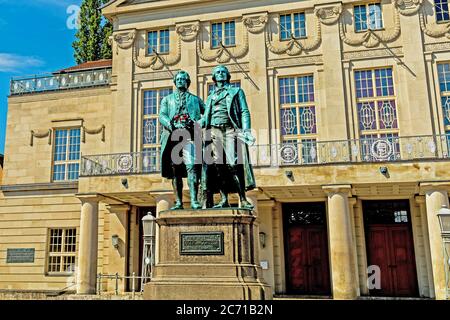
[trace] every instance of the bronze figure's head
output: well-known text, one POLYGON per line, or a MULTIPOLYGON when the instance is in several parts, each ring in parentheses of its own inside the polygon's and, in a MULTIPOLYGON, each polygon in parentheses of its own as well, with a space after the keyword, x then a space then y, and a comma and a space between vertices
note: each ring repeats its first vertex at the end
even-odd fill
POLYGON ((176 87, 180 90, 187 90, 190 86, 191 82, 189 74, 185 71, 184 72, 183 70, 176 73, 173 79, 173 81, 176 87))
POLYGON ((219 81, 225 81, 226 83, 230 83, 231 77, 231 75, 227 67, 222 65, 219 65, 213 69, 212 76, 214 83, 216 83, 219 81))

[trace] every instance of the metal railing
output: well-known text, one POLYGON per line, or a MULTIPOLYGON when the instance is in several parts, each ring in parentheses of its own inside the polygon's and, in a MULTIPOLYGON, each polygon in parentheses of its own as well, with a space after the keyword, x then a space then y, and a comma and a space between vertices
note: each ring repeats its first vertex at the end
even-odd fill
MULTIPOLYGON (((437 135, 435 136, 395 137, 379 138, 368 138, 355 140, 327 141, 323 142, 314 140, 285 142, 278 145, 256 145, 249 148, 251 162, 254 167, 274 167, 361 163, 396 162, 418 160, 448 160, 450 149, 450 135, 437 135)), ((102 155, 86 155, 81 158, 80 177, 143 174, 160 172, 160 148, 150 151, 102 155)))
POLYGON ((56 74, 47 74, 12 78, 10 85, 10 95, 16 95, 52 91, 63 90, 106 85, 110 84, 112 68, 105 68, 103 69, 99 69, 66 73, 56 74))
POLYGON ((119 273, 113 274, 101 274, 101 273, 97 275, 97 294, 100 295, 106 292, 103 288, 107 288, 108 283, 104 284, 104 280, 109 281, 114 281, 114 294, 116 295, 123 294, 129 291, 119 291, 119 283, 124 281, 130 278, 130 291, 134 299, 136 292, 140 293, 143 292, 143 286, 141 286, 139 291, 137 290, 136 281, 140 284, 141 283, 140 279, 146 279, 150 280, 152 278, 148 277, 137 276, 134 271, 131 276, 124 276, 117 274, 119 273))

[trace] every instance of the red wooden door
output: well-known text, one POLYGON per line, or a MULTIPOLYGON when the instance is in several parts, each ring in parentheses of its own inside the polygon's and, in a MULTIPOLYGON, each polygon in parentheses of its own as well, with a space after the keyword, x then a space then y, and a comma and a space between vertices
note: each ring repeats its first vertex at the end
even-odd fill
POLYGON ((289 271, 290 285, 294 290, 304 292, 308 292, 308 258, 306 253, 307 249, 306 240, 307 236, 307 232, 304 228, 299 226, 294 226, 296 227, 291 227, 289 231, 288 248, 289 255, 288 259, 289 263, 289 271))
POLYGON ((288 256, 289 288, 291 292, 299 294, 330 294, 329 268, 327 242, 327 235, 325 227, 321 226, 311 226, 307 225, 301 226, 291 226, 288 231, 288 256))
POLYGON ((329 263, 327 245, 327 235, 325 227, 318 227, 310 226, 308 232, 308 242, 309 274, 309 288, 310 292, 318 294, 326 294, 330 292, 329 267, 329 263))
POLYGON ((368 226, 368 259, 369 265, 376 265, 380 267, 381 285, 381 289, 375 289, 370 291, 371 295, 394 296, 417 296, 417 281, 412 236, 409 225, 403 225, 377 224, 368 226))
POLYGON ((393 285, 396 295, 403 296, 413 296, 417 295, 418 288, 417 285, 417 280, 415 264, 415 259, 413 247, 413 238, 410 229, 406 224, 401 226, 390 226, 391 253, 392 255, 390 260, 392 264, 391 266, 393 277, 393 285))

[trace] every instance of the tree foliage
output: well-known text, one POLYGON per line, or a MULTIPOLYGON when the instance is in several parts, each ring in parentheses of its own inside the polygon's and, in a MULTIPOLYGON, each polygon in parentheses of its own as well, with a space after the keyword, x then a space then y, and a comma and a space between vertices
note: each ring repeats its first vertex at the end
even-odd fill
POLYGON ((76 39, 72 45, 74 49, 74 57, 77 63, 80 64, 89 61, 94 61, 102 59, 108 59, 112 58, 111 47, 108 42, 109 37, 112 35, 112 30, 113 28, 110 22, 103 18, 99 8, 109 0, 83 0, 79 16, 79 28, 76 34, 76 39))

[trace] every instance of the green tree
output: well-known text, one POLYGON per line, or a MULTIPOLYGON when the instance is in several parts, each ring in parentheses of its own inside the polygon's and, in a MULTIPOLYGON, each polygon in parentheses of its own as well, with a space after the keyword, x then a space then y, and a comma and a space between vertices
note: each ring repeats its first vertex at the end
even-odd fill
POLYGON ((106 21, 102 28, 102 40, 103 40, 102 44, 101 53, 101 57, 104 59, 111 59, 112 57, 112 48, 110 44, 109 43, 109 39, 112 35, 113 31, 113 27, 111 23, 107 20, 105 19, 106 21))
POLYGON ((74 49, 74 57, 77 63, 80 64, 89 61, 95 61, 104 58, 111 58, 111 48, 108 42, 108 38, 112 33, 112 25, 102 17, 100 7, 108 0, 83 0, 79 16, 79 28, 76 34, 76 39, 72 45, 74 49))

